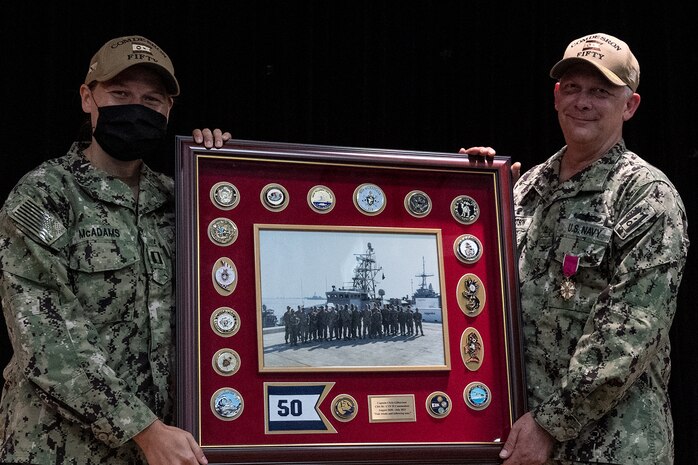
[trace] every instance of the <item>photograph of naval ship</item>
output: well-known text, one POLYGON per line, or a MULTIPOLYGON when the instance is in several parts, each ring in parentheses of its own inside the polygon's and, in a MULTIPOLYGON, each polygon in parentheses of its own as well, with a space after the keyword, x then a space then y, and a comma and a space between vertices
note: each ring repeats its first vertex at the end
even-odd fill
POLYGON ((261 371, 377 371, 444 370, 450 368, 445 300, 442 296, 443 272, 440 230, 396 228, 353 228, 310 226, 266 225, 255 227, 257 296, 259 313, 258 322, 259 367, 261 371))

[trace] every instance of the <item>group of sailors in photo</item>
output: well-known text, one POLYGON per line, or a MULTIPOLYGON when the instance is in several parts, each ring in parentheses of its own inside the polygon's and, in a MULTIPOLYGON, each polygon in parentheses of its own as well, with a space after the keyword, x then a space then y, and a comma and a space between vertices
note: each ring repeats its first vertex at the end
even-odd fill
POLYGON ((285 328, 285 344, 295 345, 302 343, 312 342, 366 339, 376 339, 405 336, 424 336, 422 325, 422 315, 417 307, 413 311, 411 305, 402 305, 386 303, 381 306, 375 302, 370 305, 366 302, 360 310, 356 304, 330 305, 318 305, 307 308, 299 305, 295 310, 288 305, 281 321, 285 328))

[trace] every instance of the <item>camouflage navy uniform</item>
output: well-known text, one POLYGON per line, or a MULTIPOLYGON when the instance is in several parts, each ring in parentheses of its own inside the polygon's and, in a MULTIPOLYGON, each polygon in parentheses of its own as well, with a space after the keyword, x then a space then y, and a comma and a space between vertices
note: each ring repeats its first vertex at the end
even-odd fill
POLYGON ((560 185, 558 176, 563 150, 523 175, 515 186, 516 223, 529 406, 534 417, 558 442, 553 453, 554 459, 564 462, 653 465, 673 463, 673 428, 667 390, 670 368, 668 339, 689 242, 684 205, 674 187, 662 173, 625 148, 622 140, 602 158, 560 185), (568 301, 560 293, 565 255, 579 256, 578 270, 571 278, 577 289, 568 301))
POLYGON ((142 166, 138 205, 129 186, 93 167, 81 153, 85 146, 75 143, 66 156, 46 162, 25 176, 11 192, 0 214, 0 292, 14 355, 4 372, 5 383, 0 404, 0 461, 39 464, 64 464, 89 465, 147 463, 131 438, 158 418, 171 424, 173 392, 170 388, 173 351, 174 296, 173 291, 174 238, 173 181, 142 166))

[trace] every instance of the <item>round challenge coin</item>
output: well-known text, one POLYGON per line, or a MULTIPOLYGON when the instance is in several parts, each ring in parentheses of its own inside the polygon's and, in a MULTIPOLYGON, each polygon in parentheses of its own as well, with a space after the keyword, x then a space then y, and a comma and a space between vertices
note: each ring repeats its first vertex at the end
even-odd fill
POLYGON ((228 182, 222 181, 213 185, 210 191, 210 196, 211 200, 219 209, 226 210, 230 210, 234 208, 239 204, 240 196, 238 189, 232 184, 228 182))
POLYGON ((243 411, 244 407, 244 402, 242 397, 238 391, 232 388, 225 387, 218 390, 214 393, 211 399, 211 407, 212 411, 220 420, 231 421, 239 418, 243 411))
POLYGON ((347 394, 341 394, 334 398, 331 404, 331 411, 333 416, 338 420, 344 422, 348 422, 352 420, 356 417, 358 409, 358 405, 353 397, 347 394))
POLYGON ((229 337, 235 335, 238 331, 240 327, 240 319, 238 313, 233 309, 229 307, 219 307, 212 313, 210 321, 213 331, 223 337, 229 337))
POLYGON ((209 237, 216 245, 226 246, 234 243, 238 236, 238 229, 234 222, 226 218, 221 217, 213 220, 209 225, 208 230, 209 237))
POLYGON ((385 208, 387 201, 385 194, 379 186, 369 183, 358 185, 354 192, 354 204, 361 213, 371 216, 381 213, 385 208))
POLYGON ((425 192, 418 190, 413 190, 407 194, 404 200, 404 204, 407 211, 413 216, 419 218, 425 217, 431 212, 432 204, 430 197, 425 192))
POLYGON ((275 183, 269 183, 260 191, 260 199, 264 207, 273 212, 279 212, 283 210, 288 206, 289 200, 289 195, 287 190, 282 185, 275 183))
POLYGON ((470 234, 464 234, 459 236, 454 243, 454 252, 457 258, 462 262, 468 264, 472 264, 478 261, 482 255, 483 251, 481 242, 474 236, 470 234))
POLYGON ((224 348, 215 353, 212 359, 212 364, 215 371, 224 376, 230 376, 236 373, 240 367, 241 361, 238 353, 232 349, 224 348))
POLYGON ((322 185, 318 185, 310 189, 307 196, 308 204, 312 210, 322 214, 330 212, 335 207, 335 196, 332 190, 327 187, 322 185))
POLYGON ((426 408, 429 415, 435 418, 444 418, 450 414, 452 407, 452 403, 450 397, 445 393, 437 390, 429 395, 426 400, 426 408))
POLYGON ((451 206, 451 213, 455 220, 463 224, 468 225, 472 224, 478 219, 480 212, 479 206, 475 200, 471 197, 466 195, 461 195, 453 199, 451 206))
POLYGON ((473 382, 468 384, 464 390, 463 396, 467 406, 474 410, 483 410, 491 403, 491 393, 488 387, 484 383, 478 382, 473 382))

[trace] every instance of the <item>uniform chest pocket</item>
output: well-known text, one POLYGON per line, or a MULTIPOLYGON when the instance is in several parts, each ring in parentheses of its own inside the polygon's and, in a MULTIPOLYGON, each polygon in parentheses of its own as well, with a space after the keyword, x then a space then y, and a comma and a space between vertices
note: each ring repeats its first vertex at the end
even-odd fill
POLYGON ((551 270, 556 278, 553 287, 559 291, 550 293, 549 306, 557 308, 563 308, 587 314, 601 292, 607 287, 609 277, 608 268, 609 264, 608 255, 610 249, 611 229, 601 228, 601 232, 593 237, 589 234, 562 234, 554 250, 551 270), (572 272, 570 278, 574 285, 573 296, 563 297, 562 286, 565 271, 572 272), (568 255, 579 259, 577 270, 571 269, 565 270, 565 259, 568 255))
POLYGON ((112 239, 77 242, 70 246, 69 264, 73 291, 92 322, 97 325, 132 320, 137 291, 140 286, 138 280, 140 265, 140 258, 136 244, 112 239))
POLYGON ((563 263, 566 255, 572 255, 579 258, 579 268, 594 268, 599 267, 602 263, 612 236, 612 229, 606 227, 601 225, 570 220, 561 222, 557 234, 560 238, 559 242, 556 247, 554 256, 557 261, 563 263))
POLYGON ((579 258, 579 268, 597 268, 602 264, 609 241, 605 241, 585 238, 580 238, 579 236, 563 235, 560 240, 558 245, 555 250, 554 257, 557 262, 564 263, 565 255, 572 255, 579 258))

